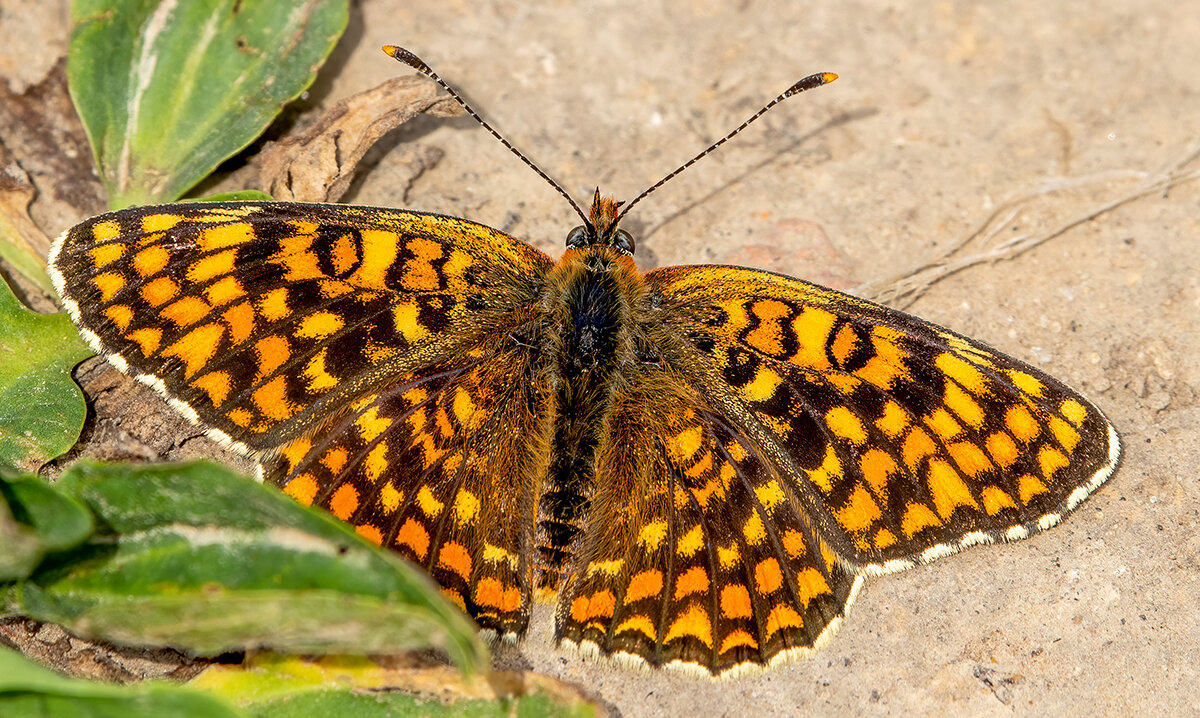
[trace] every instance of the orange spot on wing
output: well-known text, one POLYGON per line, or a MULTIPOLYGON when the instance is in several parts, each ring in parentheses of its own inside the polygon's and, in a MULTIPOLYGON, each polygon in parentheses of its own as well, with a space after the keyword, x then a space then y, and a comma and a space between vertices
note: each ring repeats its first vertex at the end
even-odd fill
POLYGON ((654 626, 649 617, 641 615, 636 615, 623 622, 614 630, 614 634, 618 634, 628 631, 638 631, 652 641, 656 640, 656 632, 654 626))
POLYGON ((1025 406, 1019 405, 1010 406, 1005 416, 1006 425, 1012 435, 1022 442, 1027 442, 1036 437, 1040 432, 1040 426, 1037 421, 1025 406))
POLYGON ((379 499, 379 503, 386 514, 391 514, 397 509, 404 496, 403 492, 397 490, 391 481, 387 481, 384 485, 380 492, 379 499))
POLYGON ((210 227, 201 232, 197 242, 198 248, 202 251, 208 252, 238 245, 255 239, 255 234, 251 225, 245 222, 240 222, 210 227))
POLYGON ((222 318, 229 328, 231 340, 234 344, 239 344, 245 341, 254 332, 255 324, 253 307, 248 303, 241 303, 223 312, 222 318))
POLYGON ((281 449, 280 454, 288 463, 288 472, 294 471, 313 446, 311 437, 301 437, 281 449))
POLYGON ((862 485, 857 484, 845 504, 834 512, 838 523, 848 531, 855 533, 867 530, 882 517, 882 513, 878 505, 873 499, 870 494, 862 485))
POLYGON ((415 302, 409 301, 397 304, 392 308, 393 318, 395 328, 409 343, 414 343, 428 336, 429 332, 419 321, 419 308, 415 302))
POLYGON ((703 533, 701 527, 697 524, 682 537, 678 542, 676 546, 676 551, 680 556, 689 557, 694 554, 703 547, 704 543, 703 533))
POLYGON ((236 253, 233 249, 202 257, 191 264, 186 274, 188 281, 195 283, 205 282, 215 277, 231 273, 234 269, 236 253))
POLYGON ((970 442, 959 442, 948 445, 948 450, 951 457, 956 463, 961 471, 972 478, 977 477, 984 472, 991 471, 994 467, 980 447, 970 442))
POLYGON ((438 554, 438 565, 447 569, 459 576, 465 581, 469 581, 472 565, 472 559, 465 547, 458 543, 451 541, 443 545, 438 554))
POLYGON ((914 427, 904 441, 902 452, 903 460, 910 470, 916 471, 924 458, 936 452, 936 446, 929 434, 918 427, 914 427))
POLYGON ((972 394, 980 395, 988 392, 987 380, 980 370, 972 364, 951 352, 944 352, 935 358, 935 365, 947 375, 972 394))
POLYGON ((899 467, 891 456, 886 452, 880 449, 870 449, 863 453, 860 459, 860 467, 869 486, 876 496, 886 500, 888 493, 888 483, 891 477, 899 472, 899 467))
POLYGON ((360 435, 364 442, 371 442, 385 431, 392 424, 393 420, 389 417, 378 417, 378 406, 373 406, 356 419, 356 425, 360 435))
POLYGON ((623 600, 627 603, 658 595, 663 588, 663 574, 657 570, 651 569, 638 573, 632 577, 623 600))
POLYGON ((1086 418, 1088 413, 1086 407, 1074 399, 1067 399, 1061 403, 1060 408, 1061 413, 1073 424, 1077 427, 1081 425, 1086 418))
POLYGON ((205 294, 211 304, 217 306, 226 304, 245 295, 245 292, 238 280, 231 276, 227 276, 205 288, 205 294))
POLYGON ((912 538, 916 534, 926 528, 940 526, 942 522, 930 508, 921 503, 911 503, 906 506, 901 523, 901 529, 908 538, 912 538))
POLYGON ((290 345, 284 337, 277 335, 269 335, 255 343, 255 353, 257 358, 256 381, 259 381, 273 373, 292 356, 290 345))
POLYGON ((865 429, 861 421, 853 411, 843 406, 838 406, 829 410, 825 415, 826 424, 834 434, 855 444, 861 444, 866 440, 867 436, 865 429))
POLYGON ((338 331, 345 325, 341 316, 330 312, 320 311, 304 316, 294 334, 301 337, 322 340, 338 331))
POLYGON ((766 536, 765 528, 761 518, 756 511, 746 522, 743 527, 743 535, 749 545, 754 546, 758 545, 766 536))
POLYGON ((796 576, 797 595, 806 608, 811 600, 821 595, 830 594, 831 590, 823 574, 815 568, 809 567, 798 572, 796 576))
POLYGON ((664 643, 686 636, 695 637, 707 646, 712 647, 712 625, 708 612, 696 605, 692 605, 685 612, 672 622, 663 640, 664 643))
POLYGON ((1056 416, 1050 416, 1048 420, 1048 424, 1054 436, 1065 449, 1069 452, 1073 451, 1078 444, 1081 438, 1080 434, 1069 424, 1056 416))
POLYGON ((778 561, 772 556, 758 563, 754 571, 756 589, 760 594, 767 595, 779 589, 783 583, 783 576, 778 561))
POLYGON ((995 486, 986 486, 981 489, 981 499, 985 510, 989 516, 993 516, 1006 508, 1016 509, 1017 505, 1007 493, 995 486))
POLYGON ((1060 469, 1070 464, 1068 459, 1060 450, 1047 446, 1040 449, 1038 454, 1038 458, 1043 477, 1047 480, 1052 480, 1055 473, 1060 469))
POLYGON ((161 277, 142 286, 140 292, 142 299, 152 306, 157 307, 175 298, 179 292, 179 287, 177 283, 168 277, 161 277))
POLYGON ((721 614, 727 618, 750 618, 753 613, 752 603, 746 587, 740 584, 726 585, 721 591, 720 598, 721 614))
POLYGON ((875 535, 874 542, 875 548, 882 550, 894 545, 898 539, 893 532, 885 528, 880 528, 875 535))
POLYGON ((747 632, 743 630, 736 630, 729 633, 722 642, 719 652, 724 653, 734 648, 745 646, 751 649, 758 649, 758 642, 747 632))
POLYGON ((482 579, 475 586, 475 603, 505 612, 510 612, 521 608, 521 589, 514 586, 506 588, 503 583, 495 579, 482 579))
POLYGON ((588 596, 577 596, 572 603, 571 618, 580 624, 597 617, 607 618, 612 616, 615 609, 615 598, 609 590, 605 589, 588 596))
POLYGON ((290 309, 288 305, 288 291, 284 286, 269 291, 262 295, 258 302, 258 308, 263 317, 270 321, 277 321, 290 315, 290 309))
POLYGON ((125 286, 126 282, 124 276, 118 273, 111 272, 107 272, 95 276, 92 280, 95 287, 99 290, 102 300, 107 303, 125 286))
POLYGON ((220 407, 227 397, 231 388, 231 377, 226 371, 213 371, 198 378, 192 383, 195 387, 204 391, 208 394, 210 401, 214 407, 220 407))
POLYGON ((327 348, 323 348, 304 366, 303 375, 309 380, 306 389, 311 394, 316 394, 328 391, 338 385, 339 380, 327 371, 325 364, 327 353, 327 348))
POLYGON ((381 545, 383 538, 382 534, 378 528, 371 524, 362 524, 355 527, 355 531, 361 536, 376 545, 381 545))
POLYGON ((776 605, 769 613, 764 627, 765 637, 769 639, 773 635, 779 631, 788 628, 798 628, 803 627, 804 623, 803 618, 792 607, 785 605, 776 605))
POLYGON ((162 317, 181 327, 191 325, 208 317, 212 308, 201 298, 194 296, 186 296, 163 308, 160 313, 162 317))
POLYGON ((1048 491, 1045 485, 1037 478, 1031 475, 1026 474, 1018 478, 1018 492, 1019 498, 1022 504, 1028 504, 1032 497, 1038 494, 1044 493, 1048 491))
POLYGON ((481 503, 478 497, 473 493, 464 489, 460 489, 455 498, 453 508, 455 521, 460 525, 468 525, 478 517, 481 507, 481 503))
POLYGON ((161 355, 175 357, 183 361, 185 377, 189 378, 214 357, 225 331, 224 327, 219 324, 211 323, 199 326, 163 350, 161 355))
POLYGON ((939 408, 925 418, 926 425, 933 429, 936 434, 944 440, 950 439, 959 434, 962 430, 961 426, 945 408, 939 408))
POLYGON ((928 486, 936 511, 944 519, 948 519, 957 506, 968 506, 978 509, 979 507, 961 476, 955 469, 942 459, 934 459, 929 462, 928 477, 928 486))
POLYGON ((398 253, 398 235, 393 232, 377 230, 365 230, 360 232, 360 240, 362 248, 362 257, 357 270, 349 278, 354 285, 363 288, 386 289, 386 279, 388 271, 394 264, 398 253))
POLYGON ((430 518, 435 518, 443 509, 444 503, 436 498, 428 486, 422 486, 419 491, 416 499, 418 506, 424 514, 430 518))
POLYGON ((99 242, 108 241, 120 235, 121 231, 120 225, 116 221, 108 220, 95 223, 92 227, 92 234, 94 239, 99 242))
POLYGON ((342 484, 335 492, 330 500, 329 507, 331 512, 338 518, 342 520, 347 520, 357 509, 359 505, 359 495, 357 490, 352 484, 342 484))
POLYGON ((851 358, 858 349, 861 341, 857 333, 851 325, 845 324, 839 330, 830 347, 830 350, 839 365, 845 365, 851 358))
POLYGON ((790 316, 791 310, 786 304, 773 300, 763 300, 752 303, 750 310, 760 321, 757 327, 746 334, 745 341, 751 346, 765 353, 777 356, 783 353, 783 347, 782 343, 783 335, 781 320, 790 316))
POLYGON ((179 215, 171 214, 151 214, 143 217, 141 221, 142 231, 148 233, 162 232, 172 228, 181 222, 183 222, 185 218, 179 215))
POLYGON ((126 305, 110 305, 103 310, 105 315, 120 331, 124 332, 132 321, 134 314, 132 308, 126 305))
POLYGON ((982 409, 973 397, 955 382, 946 382, 943 398, 945 404, 961 419, 977 430, 984 424, 984 414, 982 409))
POLYGON ((284 488, 284 492, 290 495, 300 503, 307 506, 312 504, 319 487, 315 477, 308 473, 304 473, 296 476, 290 480, 284 488))
POLYGON ((782 543, 786 553, 792 558, 799 558, 807 553, 807 543, 802 533, 793 529, 790 529, 782 535, 782 543))
POLYGON ((134 256, 132 264, 133 268, 140 276, 145 277, 158 273, 166 266, 170 258, 170 254, 164 247, 152 245, 139 250, 134 256))
MULTIPOLYGON (((419 561, 423 561, 428 553, 430 538, 427 530, 413 518, 409 518, 398 532, 394 541, 396 545, 409 547, 419 561)), ((494 579, 485 579, 485 581, 490 580, 498 584, 494 579)))
POLYGON ((880 418, 875 421, 876 426, 886 434, 889 438, 896 439, 903 433, 910 423, 909 415, 894 401, 888 401, 880 418))
POLYGON ((1044 385, 1035 377, 1025 372, 1017 370, 1010 370, 1006 372, 1009 378, 1016 387, 1021 391, 1029 395, 1036 397, 1041 397, 1044 390, 1044 385))
POLYGON ((262 386, 253 393, 253 400, 264 416, 276 421, 285 421, 301 409, 287 398, 287 386, 285 377, 281 375, 262 386))
POLYGON ((1010 436, 1002 431, 998 431, 989 435, 986 441, 987 448, 993 459, 1002 467, 1006 468, 1012 465, 1019 456, 1019 450, 1015 443, 1010 436))
POLYGON ((678 600, 688 595, 695 593, 707 592, 709 588, 709 581, 707 573, 701 566, 696 566, 691 568, 677 578, 675 585, 674 600, 678 600))
POLYGON ((99 268, 118 260, 124 253, 127 245, 113 242, 96 247, 89 251, 89 255, 92 261, 94 267, 99 268))

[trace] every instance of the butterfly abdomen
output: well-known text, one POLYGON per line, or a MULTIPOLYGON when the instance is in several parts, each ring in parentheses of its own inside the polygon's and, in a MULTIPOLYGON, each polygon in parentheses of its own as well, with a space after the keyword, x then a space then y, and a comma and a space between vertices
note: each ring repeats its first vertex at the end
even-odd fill
POLYGON ((586 523, 595 487, 595 461, 601 426, 610 410, 613 375, 625 350, 629 310, 621 275, 628 270, 624 263, 615 262, 606 249, 583 252, 560 265, 553 295, 554 341, 550 351, 558 381, 556 389, 553 450, 539 506, 536 542, 540 560, 539 588, 554 590, 570 568, 576 539, 586 523))

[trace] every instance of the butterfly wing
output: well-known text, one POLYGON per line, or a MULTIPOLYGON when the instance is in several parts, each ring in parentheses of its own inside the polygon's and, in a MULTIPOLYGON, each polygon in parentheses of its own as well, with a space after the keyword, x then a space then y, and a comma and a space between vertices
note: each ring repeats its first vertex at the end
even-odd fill
POLYGON ((383 208, 272 203, 198 203, 128 209, 92 218, 64 233, 50 254, 49 271, 67 308, 95 350, 168 397, 184 415, 211 428, 211 436, 248 454, 262 454, 309 431, 328 408, 348 403, 397 377, 489 342, 525 321, 551 261, 544 254, 495 230, 460 219, 383 208))
POLYGON ((1116 432, 1093 403, 1045 373, 972 340, 900 312, 795 279, 760 271, 729 267, 695 266, 660 269, 645 275, 659 304, 656 315, 677 343, 664 345, 664 352, 715 409, 747 435, 784 479, 786 492, 838 557, 863 573, 889 572, 939 557, 976 543, 1019 539, 1053 525, 1110 476, 1121 453, 1116 432))
POLYGON ((733 267, 700 266, 663 268, 646 274, 650 292, 639 323, 646 346, 639 364, 626 366, 597 458, 597 491, 573 576, 561 596, 556 633, 562 639, 611 655, 717 674, 733 673, 806 653, 835 630, 865 575, 909 568, 976 543, 1019 539, 1056 523, 1111 474, 1120 452, 1115 432, 1095 406, 1056 379, 986 346, 894 310, 784 276, 733 267))
POLYGON ((837 561, 793 496, 794 489, 756 444, 717 412, 681 376, 665 368, 628 372, 614 403, 597 461, 597 488, 573 575, 561 592, 556 636, 592 652, 603 652, 626 662, 669 666, 703 674, 728 674, 806 653, 834 633, 862 579, 837 561))
POLYGON ((92 218, 65 233, 51 253, 49 269, 65 305, 95 350, 165 395, 184 415, 211 428, 210 435, 264 461, 265 475, 303 503, 322 505, 370 540, 396 549, 433 572, 447 593, 488 629, 521 632, 527 622, 530 585, 528 560, 535 502, 530 477, 545 471, 536 436, 550 426, 528 345, 515 337, 540 316, 537 302, 551 262, 544 254, 500 232, 460 219, 381 208, 281 203, 198 203, 129 209, 92 218))
POLYGON ((502 633, 523 633, 528 621, 533 568, 529 562, 536 514, 535 490, 547 467, 545 445, 552 423, 536 363, 525 346, 516 345, 489 353, 475 351, 401 376, 343 409, 315 430, 284 447, 276 460, 266 463, 266 478, 306 505, 321 505, 373 542, 395 550, 430 572, 448 596, 485 628, 502 633))

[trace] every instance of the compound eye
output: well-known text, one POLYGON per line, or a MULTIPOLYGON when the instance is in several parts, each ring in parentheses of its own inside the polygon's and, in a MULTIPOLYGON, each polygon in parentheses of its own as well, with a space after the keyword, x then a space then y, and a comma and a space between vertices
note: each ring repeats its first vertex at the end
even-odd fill
POLYGON ((619 250, 631 255, 634 253, 635 243, 631 234, 624 230, 617 228, 613 235, 613 246, 619 250))
POLYGON ((569 248, 580 248, 589 245, 589 232, 585 226, 577 226, 570 231, 566 239, 566 246, 569 248))

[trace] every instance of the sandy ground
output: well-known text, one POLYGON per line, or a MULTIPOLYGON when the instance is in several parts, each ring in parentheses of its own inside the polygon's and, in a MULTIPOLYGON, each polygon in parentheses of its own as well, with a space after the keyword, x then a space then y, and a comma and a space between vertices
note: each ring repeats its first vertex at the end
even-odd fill
MULTIPOLYGON (((1147 177, 1184 157, 1200 138, 1200 1, 1091 4, 1085 13, 1056 2, 844 2, 550 3, 374 0, 357 4, 346 36, 309 97, 314 110, 404 71, 376 49, 385 42, 406 46, 421 55, 581 201, 596 187, 629 198, 731 128, 797 78, 820 70, 840 73, 837 83, 790 100, 742 136, 640 205, 624 226, 638 236, 641 267, 722 261, 760 266, 850 289, 864 284, 875 297, 932 260, 952 256, 970 265, 928 285, 908 310, 1036 364, 1095 398, 1122 434, 1127 453, 1113 480, 1055 529, 1015 544, 978 548, 899 575, 870 580, 839 635, 818 655, 751 679, 708 683, 665 672, 635 673, 566 655, 552 645, 549 611, 544 606, 526 643, 498 659, 579 683, 624 715, 876 715, 905 713, 1110 715, 1199 713, 1200 589, 1200 335, 1199 181, 1157 191, 1000 262, 970 261, 1005 240, 1051 229, 1141 186, 1147 177), (994 236, 954 248, 1006 201, 1060 177, 1086 178, 1082 186, 1043 197, 998 222, 994 236)), ((557 256, 575 216, 556 194, 467 119, 419 119, 392 139, 438 147, 445 157, 404 192, 393 155, 382 154, 346 199, 455 214, 499 227, 557 256)), ((78 217, 47 218, 55 232, 78 217)))

